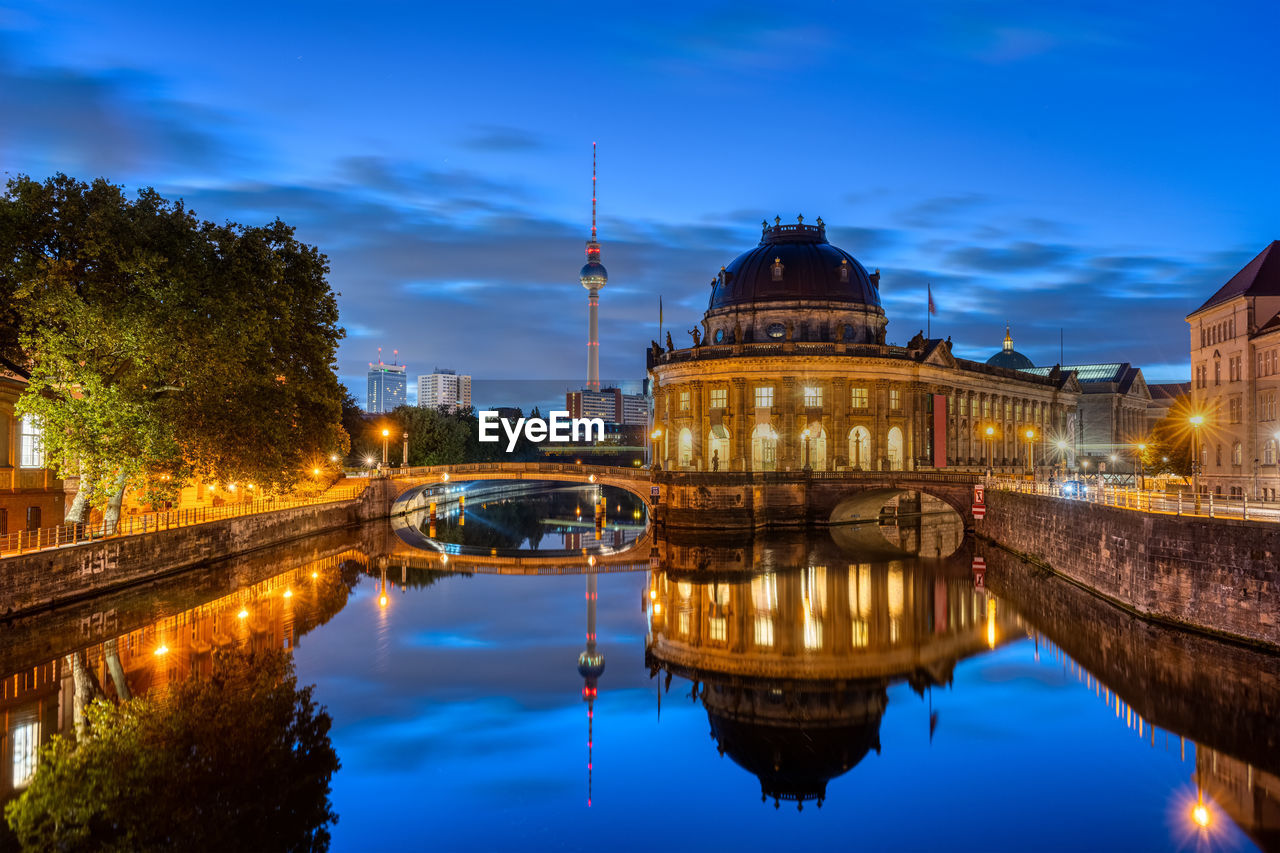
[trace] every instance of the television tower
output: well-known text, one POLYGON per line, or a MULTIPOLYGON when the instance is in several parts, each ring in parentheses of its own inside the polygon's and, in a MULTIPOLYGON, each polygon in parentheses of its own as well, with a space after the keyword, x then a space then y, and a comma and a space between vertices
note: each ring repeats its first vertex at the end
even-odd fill
POLYGON ((596 634, 597 575, 593 567, 587 575, 587 589, 586 593, 587 607, 587 648, 578 658, 578 670, 584 681, 582 696, 588 707, 588 808, 592 802, 591 786, 593 766, 593 707, 597 694, 598 679, 605 669, 604 655, 597 650, 596 634))
POLYGON ((596 212, 596 143, 593 142, 592 211, 591 237, 586 246, 587 264, 583 266, 580 275, 580 282, 589 292, 588 373, 587 390, 600 391, 598 317, 599 292, 607 283, 607 271, 600 261, 600 246, 597 241, 596 212))

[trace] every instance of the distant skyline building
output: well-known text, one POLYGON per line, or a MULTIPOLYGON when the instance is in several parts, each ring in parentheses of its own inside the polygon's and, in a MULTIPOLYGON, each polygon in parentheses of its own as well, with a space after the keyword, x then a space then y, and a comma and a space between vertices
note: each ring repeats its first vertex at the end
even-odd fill
POLYGON ((600 391, 598 317, 599 292, 607 283, 607 271, 600 261, 600 246, 597 241, 596 212, 596 143, 593 142, 592 209, 591 237, 586 246, 587 264, 580 270, 580 282, 589 294, 588 351, 588 376, 586 390, 593 391, 600 391))
POLYGON ((471 375, 458 375, 456 370, 436 367, 432 373, 418 376, 418 407, 435 408, 446 407, 451 411, 470 408, 472 404, 471 397, 471 375))
POLYGON ((572 418, 603 418, 607 423, 628 426, 643 426, 647 424, 649 398, 642 394, 625 394, 617 387, 593 391, 588 389, 566 393, 566 408, 572 418))
MULTIPOLYGON (((387 364, 381 360, 381 348, 379 348, 379 362, 369 364, 366 405, 366 412, 373 414, 381 414, 390 412, 406 403, 407 366, 397 364, 387 364)), ((395 350, 392 357, 398 357, 398 350, 395 350)))

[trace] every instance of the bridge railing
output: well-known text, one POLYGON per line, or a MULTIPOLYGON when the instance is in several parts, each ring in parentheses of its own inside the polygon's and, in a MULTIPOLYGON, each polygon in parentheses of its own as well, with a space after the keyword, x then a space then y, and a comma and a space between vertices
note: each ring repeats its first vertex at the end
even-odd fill
POLYGON ((1052 486, 1043 482, 1013 481, 994 479, 987 484, 989 489, 1042 495, 1062 500, 1078 500, 1146 513, 1209 518, 1236 518, 1249 521, 1280 522, 1280 502, 1267 502, 1242 496, 1224 496, 1207 493, 1201 493, 1199 509, 1193 493, 1155 491, 1106 485, 1098 486, 1088 483, 1083 494, 1063 494, 1063 485, 1057 482, 1052 486))
POLYGON ((695 485, 794 484, 817 480, 827 482, 890 484, 903 483, 974 484, 983 482, 982 474, 977 473, 942 471, 834 471, 742 472, 691 472, 675 470, 658 472, 658 482, 695 485))
POLYGON ((366 486, 362 485, 331 489, 316 497, 249 500, 216 506, 188 508, 121 516, 114 529, 109 531, 105 519, 94 523, 72 523, 0 535, 0 558, 49 549, 200 524, 228 518, 314 505, 345 501, 360 497, 366 486))
POLYGON ((472 463, 452 465, 422 466, 389 469, 389 475, 396 477, 430 476, 448 474, 452 478, 461 478, 468 474, 514 473, 561 474, 581 476, 585 479, 592 474, 632 480, 648 480, 650 476, 648 469, 635 467, 587 465, 567 463, 516 462, 500 463, 472 463))

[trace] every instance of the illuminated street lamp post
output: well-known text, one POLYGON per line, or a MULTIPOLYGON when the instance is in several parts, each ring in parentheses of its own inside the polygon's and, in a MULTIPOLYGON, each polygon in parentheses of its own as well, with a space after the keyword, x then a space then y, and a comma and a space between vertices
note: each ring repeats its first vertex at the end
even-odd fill
POLYGON ((993 453, 992 447, 994 431, 994 427, 988 425, 985 430, 987 441, 987 458, 988 474, 990 474, 993 464, 992 451, 993 453))
POLYGON ((1066 479, 1067 442, 1064 440, 1058 440, 1057 445, 1059 452, 1059 465, 1062 479, 1066 479))
POLYGON ((1201 502, 1198 478, 1200 467, 1199 434, 1199 429, 1205 420, 1202 415, 1193 415, 1188 419, 1193 429, 1192 454, 1192 474, 1195 512, 1199 513, 1201 509, 1201 502))
POLYGON ((383 443, 382 465, 385 468, 388 462, 388 439, 390 434, 389 430, 384 428, 382 431, 383 443))
POLYGON ((1144 461, 1143 457, 1145 453, 1146 447, 1145 443, 1140 443, 1138 446, 1137 462, 1138 466, 1138 474, 1139 478, 1138 487, 1139 491, 1142 491, 1144 487, 1144 461))
POLYGON ((810 469, 809 454, 810 448, 809 443, 811 431, 807 428, 802 431, 802 437, 804 441, 804 470, 808 471, 810 469))
POLYGON ((662 431, 659 427, 653 430, 650 436, 652 442, 651 463, 651 468, 660 468, 658 449, 658 441, 661 439, 662 431))
POLYGON ((409 435, 406 429, 403 433, 402 468, 408 468, 409 439, 409 435))

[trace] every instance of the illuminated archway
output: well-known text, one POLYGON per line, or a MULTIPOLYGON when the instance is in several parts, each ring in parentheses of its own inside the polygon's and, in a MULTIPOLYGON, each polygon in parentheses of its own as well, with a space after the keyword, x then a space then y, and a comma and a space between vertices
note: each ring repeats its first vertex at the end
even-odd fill
POLYGON ((870 470, 874 468, 872 456, 870 431, 866 428, 858 425, 851 430, 848 437, 849 449, 849 465, 854 470, 870 470))
POLYGON ((887 438, 887 455, 889 462, 889 470, 904 470, 903 436, 900 428, 895 426, 888 431, 887 438))
POLYGON ((777 432, 770 424, 759 424, 752 431, 752 452, 751 457, 752 471, 773 471, 777 469, 777 432))
POLYGON ((730 441, 728 431, 724 425, 718 424, 712 427, 708 435, 707 445, 709 453, 707 460, 707 466, 708 470, 714 469, 719 470, 728 470, 730 458, 730 441), (718 465, 714 464, 713 460, 718 461, 718 465))
POLYGON ((806 427, 809 434, 806 440, 802 434, 801 443, 802 464, 807 449, 808 464, 811 469, 817 471, 823 471, 827 469, 827 438, 825 430, 820 422, 813 422, 806 427))
POLYGON ((687 427, 680 430, 678 441, 678 465, 683 468, 691 467, 693 463, 693 438, 691 430, 687 427))

